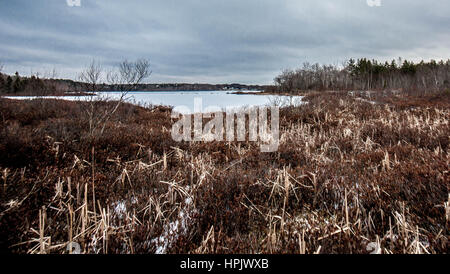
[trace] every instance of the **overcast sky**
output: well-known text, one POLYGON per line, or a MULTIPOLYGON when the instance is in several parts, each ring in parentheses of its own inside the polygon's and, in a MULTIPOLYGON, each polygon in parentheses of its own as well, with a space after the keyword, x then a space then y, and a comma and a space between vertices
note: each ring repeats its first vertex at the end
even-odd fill
POLYGON ((413 60, 450 59, 450 0, 381 0, 381 6, 367 4, 376 0, 129 0, 81 0, 81 6, 69 6, 66 0, 0 0, 0 62, 5 65, 5 72, 10 73, 17 71, 22 75, 39 72, 43 76, 55 68, 59 77, 75 79, 78 72, 94 58, 109 67, 124 59, 146 58, 151 61, 153 73, 148 82, 190 82, 271 84, 274 78, 282 69, 299 67, 304 61, 337 64, 351 57, 365 57, 385 60, 402 56, 413 60))

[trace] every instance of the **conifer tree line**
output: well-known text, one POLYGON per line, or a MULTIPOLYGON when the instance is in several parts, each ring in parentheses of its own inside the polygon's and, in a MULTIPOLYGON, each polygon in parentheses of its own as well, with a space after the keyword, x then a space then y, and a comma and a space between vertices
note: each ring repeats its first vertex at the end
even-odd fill
POLYGON ((0 93, 16 93, 21 92, 25 90, 40 90, 44 89, 44 83, 39 77, 33 76, 29 78, 24 78, 20 76, 18 72, 17 72, 12 76, 4 74, 2 72, 4 65, 0 62, 0 93))
POLYGON ((17 72, 13 75, 8 75, 1 72, 2 67, 0 64, 0 94, 6 94, 13 95, 17 94, 24 95, 53 95, 53 94, 66 92, 69 90, 73 90, 78 91, 79 89, 75 82, 71 80, 67 80, 55 79, 56 72, 53 72, 53 76, 46 77, 42 78, 38 74, 27 77, 22 76, 17 72))
POLYGON ((48 83, 50 81, 46 81, 36 76, 26 77, 22 77, 16 72, 13 76, 2 74, 0 72, 0 93, 9 94, 23 93, 24 92, 36 93, 36 95, 45 95, 50 92, 56 90, 56 87, 48 83))
POLYGON ((428 62, 423 61, 416 63, 401 58, 387 62, 380 62, 363 58, 358 60, 352 59, 345 62, 341 66, 335 65, 326 65, 303 63, 302 67, 295 70, 285 70, 278 76, 274 80, 277 90, 283 92, 289 92, 309 90, 396 90, 428 92, 448 90, 450 87, 450 60, 444 61, 438 61, 432 60, 428 62))

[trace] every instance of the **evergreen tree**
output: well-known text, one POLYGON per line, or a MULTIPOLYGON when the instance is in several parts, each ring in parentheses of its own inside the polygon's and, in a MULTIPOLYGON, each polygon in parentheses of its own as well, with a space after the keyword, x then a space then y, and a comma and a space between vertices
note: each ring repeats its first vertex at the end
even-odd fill
POLYGON ((13 87, 13 81, 11 77, 12 76, 8 76, 6 81, 6 85, 5 89, 6 93, 8 93, 12 91, 13 87))
POLYGON ((0 73, 0 93, 1 93, 5 92, 6 86, 6 84, 3 74, 0 73))
POLYGON ((17 93, 21 91, 22 91, 23 87, 23 84, 18 72, 16 72, 15 75, 15 79, 12 89, 13 93, 17 93))

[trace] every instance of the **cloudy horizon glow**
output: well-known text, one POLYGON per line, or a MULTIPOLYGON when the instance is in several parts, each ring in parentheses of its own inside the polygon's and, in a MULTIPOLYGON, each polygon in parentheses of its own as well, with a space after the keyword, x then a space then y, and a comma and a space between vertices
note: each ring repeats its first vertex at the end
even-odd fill
POLYGON ((54 69, 58 72, 58 77, 75 79, 80 70, 94 59, 103 63, 105 69, 127 59, 145 58, 150 60, 153 73, 148 82, 155 83, 187 82, 192 83, 219 83, 272 84, 274 77, 284 69, 300 67, 303 62, 330 64, 338 64, 350 58, 368 58, 383 61, 401 57, 416 61, 435 59, 450 59, 450 2, 439 0, 422 1, 414 0, 381 0, 381 7, 370 7, 365 0, 221 0, 154 0, 148 1, 140 0, 81 0, 81 7, 70 7, 66 0, 10 1, 0 0, 0 62, 5 65, 4 71, 11 74, 17 71, 23 76, 39 72, 42 77, 54 69))

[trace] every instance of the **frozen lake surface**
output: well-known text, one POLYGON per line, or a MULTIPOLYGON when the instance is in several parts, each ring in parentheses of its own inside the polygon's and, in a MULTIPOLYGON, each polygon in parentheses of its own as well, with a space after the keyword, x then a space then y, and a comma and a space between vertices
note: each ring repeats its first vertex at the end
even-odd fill
MULTIPOLYGON (((174 91, 152 92, 128 92, 125 97, 125 101, 143 106, 156 105, 160 105, 176 107, 184 106, 191 110, 194 110, 194 100, 198 101, 201 97, 202 108, 213 107, 217 107, 221 109, 232 108, 238 108, 254 106, 281 106, 298 105, 303 103, 301 96, 288 96, 266 95, 244 94, 233 94, 227 91, 174 91)), ((100 92, 95 96, 47 96, 43 97, 31 96, 9 96, 4 98, 15 99, 35 99, 39 98, 50 99, 56 99, 76 101, 80 101, 96 99, 105 99, 116 100, 120 98, 122 94, 121 92, 100 92)))

